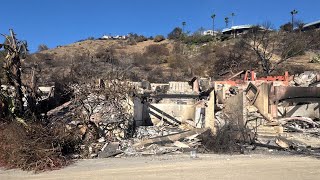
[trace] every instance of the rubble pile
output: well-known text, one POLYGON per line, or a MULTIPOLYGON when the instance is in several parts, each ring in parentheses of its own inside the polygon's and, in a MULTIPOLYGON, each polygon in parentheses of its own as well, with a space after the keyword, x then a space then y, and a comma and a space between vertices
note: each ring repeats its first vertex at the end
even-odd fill
MULTIPOLYGON (((196 129, 185 131, 180 130, 182 129, 176 128, 169 128, 161 132, 159 136, 159 132, 158 132, 150 137, 149 139, 150 135, 144 136, 140 136, 140 138, 136 138, 133 146, 135 149, 137 155, 156 155, 172 153, 176 153, 189 152, 198 148, 201 144, 201 140, 197 137, 207 131, 209 129, 196 129), (167 135, 160 135, 164 133, 162 132, 167 132, 167 135)), ((154 127, 147 129, 154 129, 154 127)), ((151 132, 153 131, 148 131, 151 132)))
MULTIPOLYGON (((115 147, 114 143, 119 143, 123 140, 127 139, 133 135, 133 119, 131 110, 132 106, 128 101, 127 96, 130 89, 119 84, 120 83, 113 82, 114 89, 111 90, 90 85, 74 86, 75 92, 75 98, 68 102, 47 112, 47 118, 51 123, 55 123, 59 122, 64 123, 69 130, 78 132, 78 136, 82 139, 81 151, 80 154, 75 154, 74 157, 79 158, 93 158, 98 157, 100 152, 104 152, 106 149, 110 149, 110 146, 115 147), (121 90, 117 89, 117 88, 123 87, 121 90)), ((108 154, 103 156, 109 156, 108 154)))
MULTIPOLYGON (((110 80, 106 83, 100 82, 99 86, 88 84, 71 86, 75 94, 71 100, 41 115, 44 124, 51 128, 58 124, 62 125, 63 134, 72 134, 71 143, 64 146, 72 149, 62 149, 56 152, 62 153, 66 150, 68 156, 75 159, 86 158, 100 158, 119 157, 142 156, 189 153, 194 157, 197 152, 210 153, 241 153, 250 152, 255 149, 268 149, 298 153, 320 154, 320 132, 319 87, 320 77, 318 73, 310 72, 305 72, 294 76, 290 79, 286 76, 269 77, 256 80, 253 72, 250 80, 238 81, 216 81, 211 86, 210 81, 202 88, 204 80, 199 81, 196 77, 190 82, 170 82, 166 84, 159 84, 151 83, 143 90, 137 82, 134 90, 129 83, 116 80, 110 80), (160 87, 165 87, 166 91, 158 91, 160 87)), ((57 146, 61 145, 60 141, 57 146)))
POLYGON ((320 78, 320 74, 316 72, 310 71, 306 71, 306 72, 299 74, 298 74, 294 76, 292 81, 290 81, 290 85, 295 86, 306 87, 313 86, 320 87, 320 82, 319 84, 320 78))
POLYGON ((319 155, 320 139, 320 131, 319 122, 320 116, 319 101, 320 95, 318 87, 320 87, 320 77, 318 72, 305 71, 306 72, 289 77, 286 73, 285 76, 269 76, 265 78, 257 78, 252 74, 251 79, 242 81, 220 81, 215 84, 217 97, 215 117, 215 125, 216 129, 220 129, 230 122, 239 126, 243 126, 245 130, 252 132, 249 139, 243 146, 253 149, 259 148, 263 148, 275 150, 288 151, 295 153, 315 154, 319 155), (234 92, 234 86, 240 88, 234 92))
POLYGON ((153 138, 161 136, 165 136, 169 135, 183 132, 184 131, 177 127, 167 126, 139 126, 141 127, 137 127, 136 130, 135 137, 138 139, 146 139, 153 138))
POLYGON ((320 54, 317 54, 317 55, 313 57, 310 59, 310 63, 320 63, 320 54))
POLYGON ((148 127, 141 127, 137 128, 136 132, 132 138, 124 139, 116 139, 110 140, 103 138, 98 139, 96 142, 90 144, 89 150, 90 155, 87 157, 93 158, 97 157, 99 158, 114 157, 135 156, 158 155, 172 153, 176 153, 189 152, 198 148, 201 144, 201 140, 197 137, 205 131, 201 130, 194 130, 184 131, 178 128, 170 127, 162 127, 150 126, 148 127))
POLYGON ((79 154, 73 154, 74 158, 99 158, 114 157, 131 156, 154 155, 173 153, 178 153, 190 151, 195 149, 202 144, 197 136, 203 133, 204 129, 199 130, 192 128, 187 123, 179 126, 170 124, 165 122, 159 123, 158 126, 141 126, 135 127, 133 123, 132 104, 126 97, 126 93, 120 93, 116 96, 105 96, 105 90, 100 88, 96 89, 91 87, 80 94, 81 90, 78 86, 77 91, 78 95, 73 100, 62 105, 48 112, 47 115, 51 122, 63 122, 70 131, 77 131, 82 140, 79 154))

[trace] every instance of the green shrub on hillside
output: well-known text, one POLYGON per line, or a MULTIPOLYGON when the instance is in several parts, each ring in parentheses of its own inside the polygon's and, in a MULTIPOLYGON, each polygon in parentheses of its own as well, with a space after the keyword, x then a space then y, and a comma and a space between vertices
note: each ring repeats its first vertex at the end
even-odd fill
POLYGON ((180 39, 183 35, 182 29, 178 27, 174 28, 168 35, 168 39, 172 40, 176 40, 180 39))
POLYGON ((135 33, 133 34, 134 33, 129 33, 129 39, 133 40, 132 39, 136 42, 136 43, 146 41, 148 40, 148 38, 142 35, 139 35, 135 33))
POLYGON ((141 35, 135 38, 136 42, 141 42, 146 41, 149 39, 145 37, 146 36, 141 35))

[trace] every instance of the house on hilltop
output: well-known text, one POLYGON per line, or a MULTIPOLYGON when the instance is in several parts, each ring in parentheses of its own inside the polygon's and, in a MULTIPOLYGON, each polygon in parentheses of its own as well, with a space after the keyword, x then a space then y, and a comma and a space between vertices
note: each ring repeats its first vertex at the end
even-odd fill
POLYGON ((230 28, 226 28, 222 30, 222 33, 226 35, 238 35, 246 33, 255 26, 253 25, 241 25, 237 26, 233 26, 230 28))
POLYGON ((201 34, 204 36, 209 35, 213 36, 219 33, 216 31, 210 30, 206 30, 207 31, 203 31, 201 34))
POLYGON ((315 21, 304 25, 302 29, 302 31, 306 31, 316 29, 320 29, 320 20, 316 21, 315 21))
POLYGON ((124 35, 118 35, 114 36, 108 35, 104 35, 100 38, 106 40, 112 40, 110 39, 115 40, 123 40, 127 39, 128 36, 124 35))

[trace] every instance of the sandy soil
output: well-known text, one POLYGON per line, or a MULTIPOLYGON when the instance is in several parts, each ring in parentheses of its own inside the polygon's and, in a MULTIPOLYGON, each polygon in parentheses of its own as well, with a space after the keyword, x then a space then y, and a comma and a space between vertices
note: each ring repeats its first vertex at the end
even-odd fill
POLYGON ((299 156, 259 155, 237 155, 233 156, 223 155, 199 155, 199 158, 194 159, 187 155, 176 155, 174 156, 144 157, 136 158, 107 159, 85 160, 79 161, 75 164, 61 170, 54 171, 37 174, 29 173, 16 170, 0 170, 0 180, 14 180, 18 179, 29 180, 33 179, 42 180, 65 179, 115 179, 132 180, 136 179, 140 180, 155 179, 219 179, 242 179, 251 180, 288 179, 292 180, 297 179, 319 179, 320 175, 320 159, 299 156))

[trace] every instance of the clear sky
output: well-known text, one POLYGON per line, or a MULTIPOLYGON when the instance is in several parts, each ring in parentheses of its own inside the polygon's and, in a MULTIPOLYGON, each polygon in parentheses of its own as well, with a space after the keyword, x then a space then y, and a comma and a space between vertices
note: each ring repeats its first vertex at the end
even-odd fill
POLYGON ((216 14, 216 28, 221 29, 225 27, 224 18, 233 12, 237 15, 234 19, 234 25, 247 24, 255 24, 270 21, 276 29, 282 24, 290 20, 290 11, 296 8, 299 12, 296 18, 306 22, 316 21, 320 19, 320 0, 0 0, 1 9, 0 22, 0 33, 7 33, 9 28, 13 28, 18 35, 19 39, 27 40, 31 51, 32 52, 36 51, 39 44, 46 44, 52 49, 58 45, 65 45, 90 36, 96 37, 100 37, 104 34, 120 35, 132 32, 149 36, 153 36, 159 34, 167 35, 175 26, 181 26, 181 22, 185 21, 187 23, 186 30, 193 32, 202 27, 208 29, 212 27, 212 22, 210 17, 213 12, 216 14))

